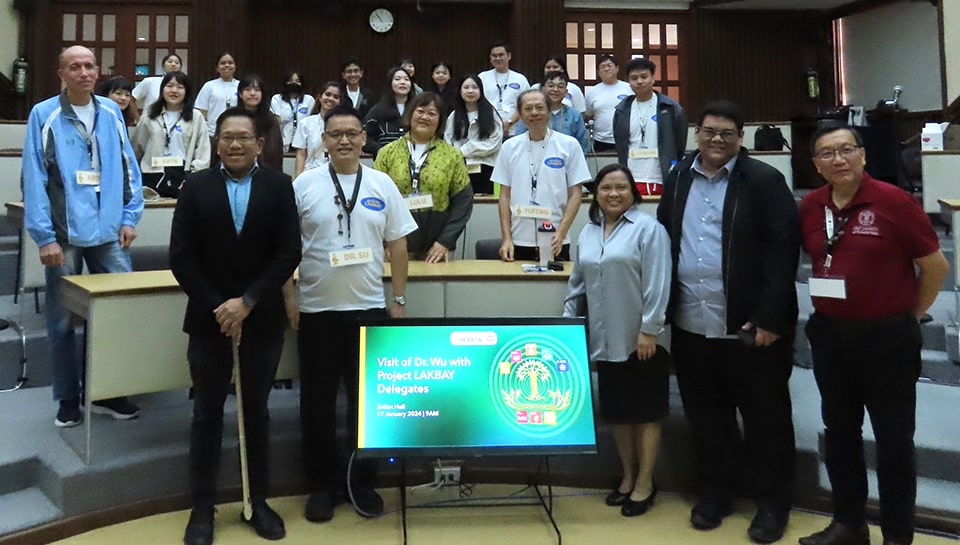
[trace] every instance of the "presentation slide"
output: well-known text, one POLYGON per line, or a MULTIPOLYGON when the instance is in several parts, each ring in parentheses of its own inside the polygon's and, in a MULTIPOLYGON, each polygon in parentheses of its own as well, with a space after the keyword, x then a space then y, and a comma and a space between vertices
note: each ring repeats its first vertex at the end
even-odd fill
POLYGON ((437 455, 449 454, 572 453, 597 452, 585 331, 582 321, 577 323, 450 325, 408 325, 362 326, 360 332, 360 363, 358 443, 359 454, 370 455, 380 453, 437 455))

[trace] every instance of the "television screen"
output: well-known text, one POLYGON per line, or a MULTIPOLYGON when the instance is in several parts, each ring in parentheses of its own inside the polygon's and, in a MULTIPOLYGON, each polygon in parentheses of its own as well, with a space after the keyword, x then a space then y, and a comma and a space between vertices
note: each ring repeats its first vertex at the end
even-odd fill
POLYGON ((584 319, 557 318, 439 319, 364 321, 360 327, 359 378, 358 456, 474 456, 494 454, 529 454, 536 455, 596 453, 596 436, 584 319))

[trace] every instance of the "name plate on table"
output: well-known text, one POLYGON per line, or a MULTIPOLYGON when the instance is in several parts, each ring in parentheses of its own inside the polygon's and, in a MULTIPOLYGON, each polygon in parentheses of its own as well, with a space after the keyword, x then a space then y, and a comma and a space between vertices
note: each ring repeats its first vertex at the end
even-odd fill
POLYGON ((429 208, 433 208, 433 201, 432 194, 426 194, 422 195, 412 195, 404 198, 409 210, 416 210, 429 208))
POLYGON ((548 220, 551 219, 551 211, 549 208, 535 205, 519 205, 514 208, 514 215, 518 217, 542 219, 548 220))
POLYGON ((329 256, 331 267, 338 267, 347 266, 368 263, 373 261, 373 253, 371 248, 353 248, 330 252, 329 256))
POLYGON ((154 156, 151 160, 151 166, 155 168, 176 167, 184 166, 184 158, 175 156, 154 156))

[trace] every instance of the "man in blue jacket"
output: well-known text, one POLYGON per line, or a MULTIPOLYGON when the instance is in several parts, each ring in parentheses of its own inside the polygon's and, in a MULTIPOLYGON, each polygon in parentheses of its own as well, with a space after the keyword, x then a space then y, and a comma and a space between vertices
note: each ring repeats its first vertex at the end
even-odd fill
MULTIPOLYGON (((137 235, 134 228, 141 218, 143 206, 140 171, 118 106, 110 100, 93 94, 99 71, 93 52, 81 45, 64 49, 59 58, 58 75, 66 86, 62 93, 35 105, 29 116, 23 154, 22 171, 26 229, 39 247, 40 260, 46 268, 46 307, 49 351, 53 374, 53 396, 60 406, 54 423, 61 428, 81 424, 80 399, 80 366, 77 360, 70 314, 60 303, 60 277, 81 273, 84 261, 91 273, 127 272, 131 270, 128 248, 137 235)), ((94 402, 92 410, 119 419, 137 418, 140 410, 124 397, 94 402)))

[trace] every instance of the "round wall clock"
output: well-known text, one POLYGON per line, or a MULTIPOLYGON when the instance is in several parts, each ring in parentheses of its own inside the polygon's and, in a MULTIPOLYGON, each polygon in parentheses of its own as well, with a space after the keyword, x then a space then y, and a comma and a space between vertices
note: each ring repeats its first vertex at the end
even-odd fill
POLYGON ((394 24, 394 16, 390 11, 384 8, 378 8, 371 12, 369 19, 369 24, 372 30, 379 33, 384 33, 390 30, 394 24))

